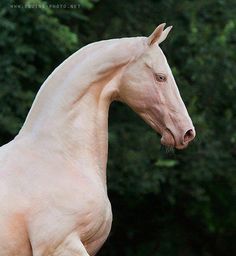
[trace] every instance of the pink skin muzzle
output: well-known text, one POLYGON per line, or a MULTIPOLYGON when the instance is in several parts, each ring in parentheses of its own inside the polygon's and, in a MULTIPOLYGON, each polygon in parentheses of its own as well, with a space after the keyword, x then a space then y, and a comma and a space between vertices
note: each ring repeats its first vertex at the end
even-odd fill
POLYGON ((178 149, 182 149, 186 148, 191 141, 195 138, 196 134, 195 129, 189 116, 184 104, 181 104, 183 109, 182 110, 182 114, 178 113, 168 114, 168 118, 164 118, 165 122, 163 124, 164 129, 161 130, 163 131, 158 131, 162 134, 161 143, 166 146, 173 147, 174 147, 178 149))
POLYGON ((169 147, 174 147, 178 149, 183 149, 187 147, 189 143, 190 142, 195 138, 196 134, 195 130, 193 126, 191 126, 188 130, 188 128, 182 131, 184 132, 180 133, 178 137, 175 135, 167 128, 163 131, 161 141, 162 144, 169 147))
POLYGON ((178 93, 178 100, 176 105, 169 108, 166 106, 169 105, 170 106, 172 104, 166 104, 162 105, 158 104, 155 104, 151 107, 150 105, 145 111, 141 113, 141 117, 158 133, 162 136, 161 141, 162 144, 168 147, 174 147, 178 149, 182 149, 186 148, 191 141, 195 138, 196 134, 192 121, 182 100, 178 93))

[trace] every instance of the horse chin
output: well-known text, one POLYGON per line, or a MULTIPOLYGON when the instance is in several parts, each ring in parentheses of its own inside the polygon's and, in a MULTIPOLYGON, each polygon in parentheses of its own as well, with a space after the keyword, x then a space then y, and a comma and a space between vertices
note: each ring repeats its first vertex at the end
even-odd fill
POLYGON ((180 145, 178 145, 175 146, 175 148, 180 150, 185 149, 188 145, 188 143, 180 145))
POLYGON ((175 146, 175 141, 174 137, 170 131, 171 130, 167 129, 163 132, 161 140, 161 144, 163 144, 165 146, 174 148, 175 146))

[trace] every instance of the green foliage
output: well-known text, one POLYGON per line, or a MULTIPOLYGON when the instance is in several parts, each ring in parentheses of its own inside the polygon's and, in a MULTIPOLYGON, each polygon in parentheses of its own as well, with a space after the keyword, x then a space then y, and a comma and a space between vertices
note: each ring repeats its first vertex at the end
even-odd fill
MULTIPOLYGON (((236 3, 232 0, 190 1, 186 0, 176 1, 172 0, 122 1, 105 0, 97 2, 88 0, 67 1, 67 4, 81 4, 79 9, 54 8, 20 9, 9 8, 9 1, 1 1, 0 16, 0 46, 1 50, 0 73, 0 143, 6 142, 15 135, 21 126, 32 103, 33 98, 43 81, 61 61, 82 45, 103 39, 127 36, 149 35, 158 23, 166 22, 175 26, 168 39, 161 45, 166 54, 184 100, 197 130, 197 139, 184 151, 170 151, 160 146, 160 138, 135 114, 124 105, 117 103, 113 104, 110 111, 108 182, 110 198, 113 206, 114 220, 111 236, 99 255, 122 255, 128 256, 137 255, 180 256, 218 256, 235 255, 236 249, 234 241, 236 237, 236 129, 236 85, 235 81, 236 65, 236 16, 236 3)), ((62 1, 47 1, 48 3, 65 3, 62 1)), ((23 4, 27 1, 17 1, 23 4)), ((38 3, 47 3, 39 0, 38 3)))
MULTIPOLYGON (((21 126, 32 103, 33 98, 44 80, 60 62, 78 48, 78 38, 76 34, 72 32, 70 28, 62 24, 53 11, 55 9, 43 8, 35 8, 31 9, 25 8, 11 8, 10 5, 16 2, 9 3, 9 1, 2 1, 0 15, 0 45, 1 49, 0 76, 0 85, 1 83, 0 98, 1 105, 0 114, 0 142, 5 142, 18 131, 21 126)), ((29 4, 30 1, 18 1, 17 4, 29 4)), ((43 4, 41 0, 31 2, 43 4)))

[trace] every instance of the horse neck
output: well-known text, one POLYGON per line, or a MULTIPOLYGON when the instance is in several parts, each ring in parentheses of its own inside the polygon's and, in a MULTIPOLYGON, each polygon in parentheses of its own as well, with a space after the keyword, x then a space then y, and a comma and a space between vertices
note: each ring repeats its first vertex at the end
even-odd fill
POLYGON ((134 54, 130 49, 124 51, 129 45, 134 51, 138 47, 131 47, 131 45, 137 44, 137 40, 126 40, 122 39, 100 42, 86 47, 71 56, 64 62, 50 75, 41 88, 35 100, 23 126, 17 138, 31 137, 37 147, 42 147, 44 152, 48 150, 52 156, 52 153, 59 154, 65 158, 75 162, 83 161, 83 163, 79 162, 79 166, 84 165, 92 165, 102 176, 105 182, 105 175, 107 159, 108 137, 108 117, 109 105, 116 95, 117 90, 122 72, 122 70, 134 54), (113 54, 118 51, 120 54, 113 54))

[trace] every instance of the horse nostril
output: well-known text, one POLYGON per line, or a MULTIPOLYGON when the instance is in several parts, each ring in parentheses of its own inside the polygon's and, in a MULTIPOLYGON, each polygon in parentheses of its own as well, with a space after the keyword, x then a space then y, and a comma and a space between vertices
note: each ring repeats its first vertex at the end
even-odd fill
POLYGON ((194 133, 193 129, 190 129, 185 133, 184 138, 184 143, 190 142, 192 139, 193 141, 193 139, 195 136, 195 131, 194 133))

